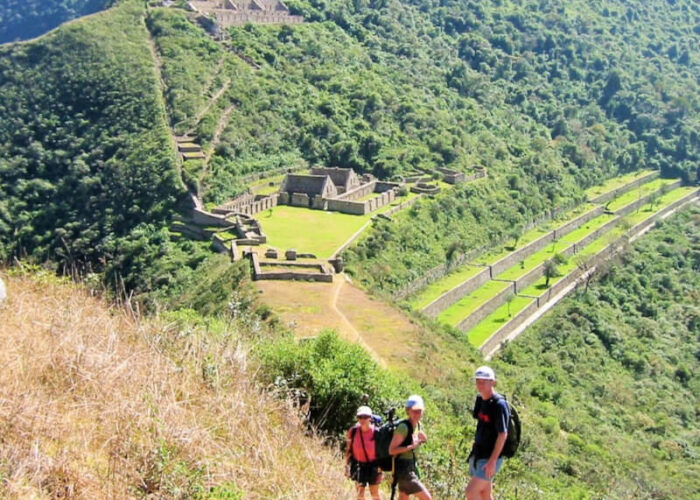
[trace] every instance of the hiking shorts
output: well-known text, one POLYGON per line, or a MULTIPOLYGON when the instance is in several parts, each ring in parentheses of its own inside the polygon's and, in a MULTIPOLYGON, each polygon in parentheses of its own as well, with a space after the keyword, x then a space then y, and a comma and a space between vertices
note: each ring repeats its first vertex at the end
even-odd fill
POLYGON ((421 482, 417 476, 415 472, 412 471, 404 475, 398 477, 397 485, 400 492, 410 495, 419 493, 423 491, 427 491, 427 489, 421 482))
POLYGON ((415 463, 411 461, 406 461, 398 459, 395 462, 395 469, 397 481, 397 486, 400 492, 410 495, 419 493, 423 491, 427 491, 427 488, 421 483, 415 470, 415 463))
POLYGON ((484 471, 484 467, 488 461, 488 459, 476 459, 473 455, 469 457, 469 472, 471 476, 487 481, 492 482, 495 475, 501 469, 504 459, 503 457, 498 458, 497 461, 494 476, 490 478, 487 477, 484 471))
POLYGON ((353 460, 351 463, 351 479, 361 486, 374 485, 379 484, 382 478, 378 466, 371 462, 369 463, 353 460))

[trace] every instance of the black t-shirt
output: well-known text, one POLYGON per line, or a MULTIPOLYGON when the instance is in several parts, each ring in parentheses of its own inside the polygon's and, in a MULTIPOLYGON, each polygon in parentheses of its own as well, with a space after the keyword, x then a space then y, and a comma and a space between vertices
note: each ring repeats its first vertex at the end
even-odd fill
POLYGON ((473 415, 478 421, 475 435, 474 446, 472 452, 478 459, 490 457, 499 433, 508 431, 508 423, 510 416, 507 402, 502 396, 494 392, 491 398, 484 401, 480 395, 477 396, 474 407, 473 415))

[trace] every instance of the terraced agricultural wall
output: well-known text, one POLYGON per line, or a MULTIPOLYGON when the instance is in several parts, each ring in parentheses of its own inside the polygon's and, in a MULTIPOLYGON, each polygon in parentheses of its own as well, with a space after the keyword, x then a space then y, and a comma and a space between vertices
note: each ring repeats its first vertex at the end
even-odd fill
POLYGON ((484 267, 484 269, 474 276, 466 280, 454 288, 445 293, 423 308, 422 312, 430 317, 434 317, 442 311, 466 295, 472 292, 491 279, 491 275, 489 267, 484 267))
POLYGON ((643 184, 650 182, 659 176, 659 172, 651 172, 649 174, 607 193, 604 193, 596 197, 589 200, 592 203, 601 204, 620 196, 643 184))
POLYGON ((494 278, 506 270, 512 267, 528 256, 544 248, 546 245, 554 240, 554 231, 548 233, 519 249, 509 254, 490 266, 491 272, 491 277, 494 278))
POLYGON ((468 331, 503 304, 506 300, 508 296, 515 293, 514 283, 511 282, 506 288, 487 302, 483 304, 464 319, 457 325, 457 329, 464 332, 468 331))
POLYGON ((592 219, 604 213, 604 207, 598 206, 585 213, 561 227, 554 229, 554 239, 558 239, 573 231, 592 219))
POLYGON ((592 233, 587 236, 578 242, 574 243, 574 253, 578 253, 582 249, 592 242, 611 230, 621 222, 624 219, 620 217, 616 217, 597 229, 592 233))
POLYGON ((623 207, 615 212, 617 215, 624 216, 629 214, 638 208, 642 206, 651 200, 654 196, 658 196, 662 191, 669 191, 681 186, 681 181, 679 180, 675 182, 664 186, 658 190, 654 192, 648 194, 640 198, 634 202, 623 207))
POLYGON ((483 353, 487 353, 491 352, 497 348, 503 340, 505 340, 511 332, 512 332, 531 316, 538 308, 538 304, 536 300, 533 300, 530 304, 516 314, 505 324, 501 327, 481 345, 480 349, 483 353))

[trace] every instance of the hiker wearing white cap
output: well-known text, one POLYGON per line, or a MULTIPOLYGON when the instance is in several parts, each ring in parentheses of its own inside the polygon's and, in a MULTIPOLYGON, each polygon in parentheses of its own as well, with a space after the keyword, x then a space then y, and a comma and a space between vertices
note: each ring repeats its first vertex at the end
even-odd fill
POLYGON ((392 489, 398 485, 399 493, 398 500, 408 500, 411 494, 421 500, 433 500, 427 489, 420 481, 417 468, 415 450, 427 441, 427 436, 420 428, 420 424, 425 408, 422 396, 413 395, 408 398, 406 405, 407 419, 401 421, 396 428, 388 452, 395 457, 394 466, 394 476, 392 489))
POLYGON ((346 444, 346 476, 356 482, 358 500, 365 499, 365 489, 368 485, 373 500, 381 499, 379 492, 379 485, 383 479, 383 474, 379 469, 376 463, 376 456, 375 427, 372 422, 372 410, 367 406, 360 406, 356 413, 358 423, 348 430, 346 444))
POLYGON ((473 447, 469 457, 469 467, 471 478, 466 490, 466 499, 471 500, 493 500, 492 489, 492 482, 495 475, 500 469, 504 460, 502 453, 508 434, 509 408, 505 399, 494 390, 496 379, 493 369, 487 366, 481 366, 474 372, 475 383, 478 394, 474 405, 473 416, 478 420, 473 447))

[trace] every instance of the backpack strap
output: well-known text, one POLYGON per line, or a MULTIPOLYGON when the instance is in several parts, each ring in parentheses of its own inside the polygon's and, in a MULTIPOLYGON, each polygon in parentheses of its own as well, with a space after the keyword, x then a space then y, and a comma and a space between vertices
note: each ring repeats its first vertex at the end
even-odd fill
POLYGON ((360 439, 362 446, 363 451, 365 455, 366 462, 368 463, 370 462, 369 458, 365 445, 363 437, 363 433, 361 429, 360 430, 359 435, 360 433, 360 439))

